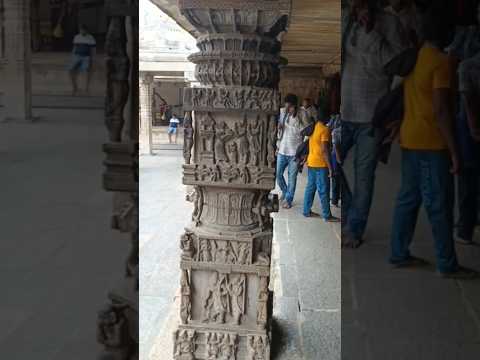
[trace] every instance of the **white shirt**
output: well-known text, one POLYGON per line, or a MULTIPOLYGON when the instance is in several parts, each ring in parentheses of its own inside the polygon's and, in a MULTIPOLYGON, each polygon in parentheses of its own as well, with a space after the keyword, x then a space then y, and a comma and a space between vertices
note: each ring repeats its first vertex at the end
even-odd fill
POLYGON ((284 108, 282 107, 279 120, 283 127, 283 134, 280 140, 279 149, 279 154, 287 156, 295 156, 297 150, 303 139, 301 135, 302 126, 297 113, 297 117, 295 117, 291 114, 287 114, 284 108))

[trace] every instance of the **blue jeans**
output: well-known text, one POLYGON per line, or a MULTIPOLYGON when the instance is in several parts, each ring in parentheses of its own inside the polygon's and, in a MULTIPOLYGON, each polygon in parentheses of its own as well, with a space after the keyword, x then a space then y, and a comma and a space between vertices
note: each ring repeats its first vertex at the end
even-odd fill
POLYGON ((358 124, 346 121, 342 121, 342 129, 341 156, 345 159, 352 148, 354 148, 354 157, 353 161, 354 171, 354 182, 351 195, 346 192, 343 194, 342 205, 342 225, 345 231, 357 239, 361 239, 365 231, 371 206, 374 191, 375 175, 377 164, 377 149, 378 137, 370 124, 358 124))
POLYGON ((297 180, 298 170, 297 162, 295 160, 295 156, 290 156, 278 154, 277 161, 277 182, 282 192, 284 199, 291 205, 293 201, 295 193, 297 180), (288 166, 288 186, 285 180, 284 175, 285 170, 288 166))
POLYGON ((432 228, 437 260, 437 267, 440 272, 446 272, 455 271, 458 267, 453 238, 453 222, 454 188, 453 177, 449 171, 450 163, 448 153, 443 151, 424 151, 402 150, 402 184, 396 202, 394 214, 391 243, 392 250, 390 262, 394 264, 402 262, 410 257, 409 247, 413 237, 420 206, 423 202, 432 228))
POLYGON ((314 201, 315 193, 317 190, 319 195, 322 212, 322 216, 325 220, 331 217, 330 202, 330 181, 327 168, 314 168, 308 167, 308 179, 305 191, 304 199, 304 203, 303 214, 306 216, 310 215, 311 209, 314 201))

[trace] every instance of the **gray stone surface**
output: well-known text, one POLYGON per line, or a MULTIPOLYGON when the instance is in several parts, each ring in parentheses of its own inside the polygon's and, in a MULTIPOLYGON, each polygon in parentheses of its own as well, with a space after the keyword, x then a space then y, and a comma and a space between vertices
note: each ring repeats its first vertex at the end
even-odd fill
POLYGON ((0 249, 0 281, 3 290, 0 299, 0 354, 12 360, 28 359, 75 360, 94 359, 98 350, 96 342, 96 315, 106 298, 106 291, 124 274, 124 260, 129 248, 128 239, 110 230, 110 217, 112 206, 112 196, 101 189, 101 173, 103 157, 101 146, 106 137, 102 111, 37 110, 33 114, 41 117, 42 121, 34 124, 6 123, 0 125, 0 160, 2 167, 0 182, 3 209, 0 213, 1 234, 0 249))
MULTIPOLYGON (((342 359, 400 360, 407 359, 455 359, 476 360, 479 354, 480 326, 479 315, 480 281, 459 281, 440 279, 436 273, 433 243, 430 227, 422 210, 412 247, 412 253, 428 260, 432 266, 417 270, 401 269, 392 269, 387 263, 390 249, 389 244, 394 200, 400 184, 399 164, 400 160, 398 148, 395 147, 390 163, 386 166, 380 164, 377 174, 377 186, 369 224, 365 238, 366 243, 356 250, 343 250, 342 255, 342 359)), ((468 247, 457 246, 458 257, 461 264, 480 270, 480 247, 468 247)))

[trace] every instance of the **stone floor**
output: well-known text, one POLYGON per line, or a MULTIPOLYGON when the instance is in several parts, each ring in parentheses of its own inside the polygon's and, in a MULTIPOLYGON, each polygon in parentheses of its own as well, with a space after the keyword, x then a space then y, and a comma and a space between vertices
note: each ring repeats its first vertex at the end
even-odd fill
POLYGON ((107 291, 124 275, 124 263, 129 247, 128 239, 110 229, 112 195, 102 190, 103 155, 101 147, 107 136, 101 110, 83 110, 35 109, 33 113, 42 119, 35 123, 0 123, 0 163, 2 167, 0 179, 1 204, 0 278, 1 289, 0 304, 0 358, 12 360, 37 359, 60 360, 78 360, 95 359, 98 349, 96 341, 96 313, 106 300, 107 291))
MULTIPOLYGON (((399 187, 399 170, 400 158, 398 149, 395 149, 391 161, 387 166, 379 165, 377 176, 377 186, 369 224, 366 235, 366 243, 357 250, 343 250, 342 255, 342 360, 393 360, 416 359, 428 360, 451 359, 475 360, 480 358, 480 281, 466 281, 444 280, 436 275, 434 266, 435 260, 431 232, 423 210, 418 225, 412 249, 414 254, 430 260, 432 266, 422 270, 391 269, 387 263, 389 252, 389 238, 394 199, 399 187)), ((480 246, 472 247, 456 246, 461 264, 480 270, 480 246)))
MULTIPOLYGON (((275 291, 273 360, 340 360, 340 253, 338 231, 318 219, 304 219, 300 212, 305 182, 304 174, 299 179, 298 194, 294 208, 274 215, 274 249, 272 273, 273 285, 275 291)), ((140 254, 140 329, 141 333, 140 360, 170 360, 172 351, 171 334, 176 325, 178 310, 174 301, 177 292, 179 275, 178 265, 179 257, 178 240, 192 210, 192 205, 184 200, 186 189, 181 184, 181 151, 158 151, 156 156, 143 156, 140 160, 140 236, 141 243, 140 254)), ((314 210, 318 210, 318 201, 314 210)))

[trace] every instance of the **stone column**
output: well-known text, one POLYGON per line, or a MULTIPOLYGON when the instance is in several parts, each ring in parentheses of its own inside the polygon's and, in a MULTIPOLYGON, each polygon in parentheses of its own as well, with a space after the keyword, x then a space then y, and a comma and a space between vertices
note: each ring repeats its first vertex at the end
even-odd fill
POLYGON ((174 335, 173 359, 218 359, 241 360, 270 359, 272 294, 269 288, 273 224, 270 213, 278 210, 278 198, 269 193, 275 186, 275 149, 277 134, 277 118, 280 102, 278 89, 280 56, 279 34, 285 30, 290 10, 290 1, 276 0, 261 1, 253 0, 180 0, 181 13, 200 31, 197 44, 200 51, 189 58, 196 64, 196 76, 203 87, 185 89, 184 104, 188 121, 192 118, 188 112, 194 112, 192 130, 185 133, 185 162, 183 183, 195 187, 193 220, 181 239, 181 295, 180 324, 174 335))
POLYGON ((32 121, 32 108, 31 99, 32 95, 31 74, 30 6, 30 0, 4 0, 4 9, 5 45, 4 92, 4 121, 13 120, 28 121, 32 121))
POLYGON ((103 183, 104 189, 113 193, 114 201, 113 212, 111 224, 113 229, 129 235, 131 246, 130 252, 126 257, 124 276, 109 292, 107 304, 99 311, 97 326, 97 341, 105 347, 98 356, 97 360, 115 359, 138 360, 139 335, 138 330, 138 267, 139 263, 138 256, 139 249, 138 236, 138 135, 137 130, 139 126, 138 115, 138 94, 139 85, 135 75, 137 66, 138 30, 136 19, 138 15, 138 0, 105 0, 105 6, 107 17, 107 31, 105 45, 106 52, 107 84, 105 122, 108 130, 109 142, 104 144, 103 149, 106 156, 103 183), (136 112, 124 111, 135 108, 136 112))
POLYGON ((152 155, 152 112, 153 90, 153 76, 149 74, 141 74, 140 89, 140 105, 141 109, 140 130, 140 155, 152 155))

